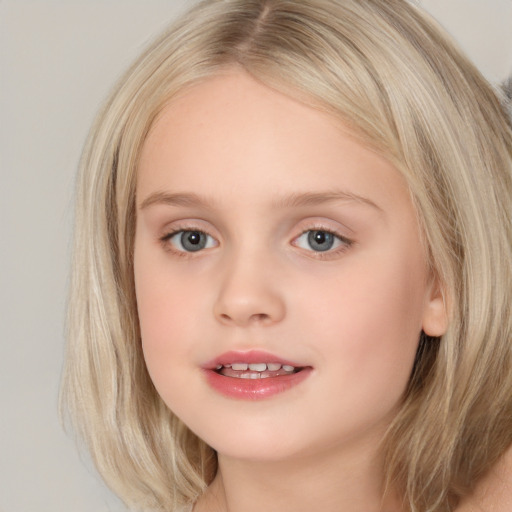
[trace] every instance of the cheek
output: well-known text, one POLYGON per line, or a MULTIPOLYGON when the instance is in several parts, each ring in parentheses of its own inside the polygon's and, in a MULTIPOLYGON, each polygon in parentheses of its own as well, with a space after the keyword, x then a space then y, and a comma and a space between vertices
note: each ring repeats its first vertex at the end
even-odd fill
POLYGON ((192 286, 180 286, 179 281, 169 276, 169 268, 165 261, 165 255, 155 257, 153 252, 138 248, 136 243, 134 269, 135 285, 139 320, 144 356, 148 370, 157 388, 163 387, 166 380, 175 378, 175 372, 169 372, 171 366, 181 361, 188 360, 190 345, 182 341, 191 339, 191 330, 194 323, 193 317, 195 309, 192 305, 197 295, 192 286))
POLYGON ((171 333, 173 326, 181 325, 177 321, 180 312, 176 310, 177 302, 173 298, 169 284, 158 270, 158 268, 150 265, 136 265, 135 276, 135 282, 138 312, 143 344, 148 345, 157 346, 164 345, 166 341, 171 333))
POLYGON ((377 261, 360 260, 360 265, 350 265, 348 272, 340 272, 320 294, 310 283, 312 301, 309 314, 304 319, 303 329, 306 330, 306 324, 315 325, 322 334, 318 338, 319 347, 324 344, 320 355, 328 365, 329 359, 338 361, 337 371, 351 382, 360 382, 362 387, 381 383, 384 389, 389 389, 390 382, 401 390, 405 387, 411 370, 421 330, 423 305, 424 275, 411 266, 410 262, 391 259, 387 262, 384 255, 377 261))
POLYGON ((187 410, 187 394, 183 393, 184 386, 190 387, 189 392, 194 393, 190 384, 190 375, 191 365, 194 360, 193 345, 187 342, 194 338, 190 327, 194 322, 190 317, 191 313, 190 298, 183 294, 178 297, 175 289, 159 276, 155 276, 154 269, 146 269, 138 275, 136 287, 143 354, 147 370, 158 393, 169 408, 178 414, 182 409, 187 410))

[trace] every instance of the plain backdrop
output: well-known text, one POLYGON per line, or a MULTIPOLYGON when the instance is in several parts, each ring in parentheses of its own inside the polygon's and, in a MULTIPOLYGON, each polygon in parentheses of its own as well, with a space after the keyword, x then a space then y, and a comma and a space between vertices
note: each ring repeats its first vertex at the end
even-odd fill
MULTIPOLYGON (((0 327, 0 512, 122 512, 124 507, 103 485, 86 456, 80 456, 71 439, 62 431, 57 414, 57 397, 64 345, 63 330, 73 205, 74 176, 82 145, 96 110, 115 80, 137 54, 191 0, 33 0, 0 0, 0 327)), ((512 71, 512 0, 417 0, 439 19, 492 82, 502 81, 512 71)))

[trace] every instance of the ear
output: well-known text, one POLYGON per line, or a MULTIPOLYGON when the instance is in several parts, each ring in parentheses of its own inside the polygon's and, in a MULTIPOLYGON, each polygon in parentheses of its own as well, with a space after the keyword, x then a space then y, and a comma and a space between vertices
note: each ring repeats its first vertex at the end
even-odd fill
POLYGON ((435 337, 439 337, 446 333, 448 326, 448 317, 449 319, 446 297, 443 287, 437 278, 432 278, 431 283, 427 290, 426 300, 423 314, 422 325, 423 330, 428 336, 435 337))

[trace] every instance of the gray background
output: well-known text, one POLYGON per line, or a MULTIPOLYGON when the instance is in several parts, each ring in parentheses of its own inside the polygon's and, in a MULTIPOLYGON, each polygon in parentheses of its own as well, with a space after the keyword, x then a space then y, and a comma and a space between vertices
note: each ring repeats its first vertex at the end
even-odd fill
MULTIPOLYGON (((63 350, 63 325, 67 280, 74 175, 83 142, 96 110, 112 84, 143 46, 187 4, 187 0, 60 0, 0 0, 0 318, 1 334, 0 357, 0 512, 116 512, 124 510, 120 502, 106 490, 85 456, 80 458, 72 441, 62 432, 57 415, 57 394, 63 350)), ((425 0, 419 1, 445 25, 491 81, 502 81, 512 69, 512 0, 425 0)))

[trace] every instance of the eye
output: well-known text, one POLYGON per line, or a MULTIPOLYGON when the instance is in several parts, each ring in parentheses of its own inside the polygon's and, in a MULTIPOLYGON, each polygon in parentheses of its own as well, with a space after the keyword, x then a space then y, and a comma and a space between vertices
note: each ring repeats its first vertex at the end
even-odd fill
POLYGON ((181 230, 166 236, 163 240, 171 244, 174 249, 180 252, 196 252, 216 246, 216 242, 214 238, 204 232, 197 230, 181 230))
POLYGON ((320 230, 310 230, 306 231, 295 240, 294 245, 303 249, 319 252, 326 252, 337 248, 343 245, 347 246, 351 244, 349 241, 331 232, 324 230, 320 230))

